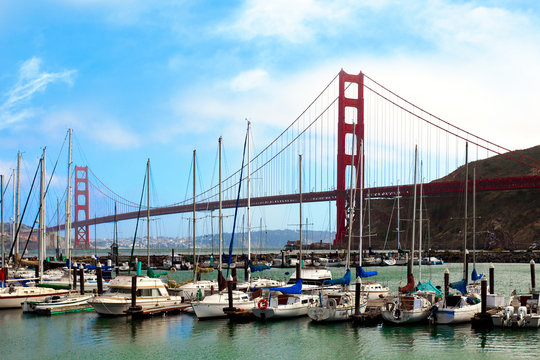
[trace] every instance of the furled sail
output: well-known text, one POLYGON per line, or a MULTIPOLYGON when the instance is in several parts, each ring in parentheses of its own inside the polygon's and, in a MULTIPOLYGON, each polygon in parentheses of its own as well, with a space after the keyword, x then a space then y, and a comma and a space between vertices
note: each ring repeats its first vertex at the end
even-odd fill
POLYGON ((472 272, 471 277, 472 281, 476 281, 481 279, 483 277, 483 273, 478 274, 475 268, 474 268, 472 272))
POLYGON ((347 269, 345 274, 342 278, 334 279, 330 279, 324 280, 324 284, 327 285, 349 285, 351 281, 351 273, 350 269, 347 269))
POLYGON ((357 277, 364 278, 365 278, 377 275, 379 273, 376 271, 365 271, 362 267, 358 267, 360 268, 357 268, 357 277))
POLYGON ((302 280, 300 277, 295 284, 291 286, 283 287, 275 287, 268 289, 271 291, 279 291, 283 293, 290 294, 301 294, 302 290, 302 280))
POLYGON ((462 280, 455 282, 449 284, 450 287, 461 292, 464 296, 467 292, 467 283, 465 279, 462 279, 462 280))

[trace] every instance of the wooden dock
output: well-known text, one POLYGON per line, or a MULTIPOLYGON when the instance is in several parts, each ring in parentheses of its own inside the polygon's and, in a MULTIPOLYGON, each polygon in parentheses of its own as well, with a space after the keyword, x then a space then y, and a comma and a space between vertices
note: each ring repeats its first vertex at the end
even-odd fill
POLYGON ((79 304, 81 305, 76 305, 57 307, 52 307, 44 309, 35 310, 35 314, 40 315, 47 315, 45 316, 64 314, 68 313, 87 312, 94 310, 92 306, 88 304, 79 304))
POLYGON ((384 304, 385 299, 376 299, 374 300, 369 300, 366 305, 366 309, 365 309, 364 313, 357 315, 352 315, 353 324, 354 323, 358 325, 371 326, 376 325, 382 322, 381 309, 384 304))

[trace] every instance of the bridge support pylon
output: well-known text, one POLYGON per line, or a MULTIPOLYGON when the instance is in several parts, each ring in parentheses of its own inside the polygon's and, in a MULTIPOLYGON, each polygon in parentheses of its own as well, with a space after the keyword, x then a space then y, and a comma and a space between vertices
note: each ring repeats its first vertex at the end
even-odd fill
POLYGON ((75 230, 76 237, 75 248, 81 249, 90 248, 89 235, 89 226, 78 226, 79 221, 83 221, 89 219, 89 199, 88 176, 88 166, 83 167, 75 166, 75 193, 74 191, 75 199, 75 221, 76 225, 75 230))
MULTIPOLYGON (((349 186, 349 182, 347 176, 347 167, 350 171, 354 171, 355 183, 359 186, 361 180, 363 183, 363 175, 364 171, 358 172, 357 168, 360 164, 358 155, 360 154, 361 143, 364 139, 364 100, 363 96, 364 84, 364 76, 362 72, 357 75, 346 74, 342 69, 339 74, 338 122, 337 161, 337 180, 336 219, 337 223, 336 228, 336 236, 333 244, 338 247, 342 247, 346 245, 347 241, 346 237, 348 227, 353 225, 348 223, 348 215, 349 211, 355 211, 348 202, 347 193, 349 186), (355 153, 351 153, 352 137, 348 142, 350 148, 346 149, 346 141, 347 135, 356 137, 355 140, 355 153), (356 124, 355 128, 352 124, 356 124)), ((361 156, 364 157, 363 151, 361 156)))

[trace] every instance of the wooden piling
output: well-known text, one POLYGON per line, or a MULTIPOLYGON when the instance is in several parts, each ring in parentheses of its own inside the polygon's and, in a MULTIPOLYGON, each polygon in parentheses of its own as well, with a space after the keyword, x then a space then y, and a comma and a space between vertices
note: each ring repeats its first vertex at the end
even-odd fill
POLYGON ((74 264, 73 268, 72 266, 73 278, 73 290, 76 290, 77 288, 77 273, 76 264, 74 264))
POLYGON ((449 275, 450 273, 448 268, 447 268, 444 273, 444 297, 445 299, 448 297, 449 291, 449 275))
POLYGON ((489 269, 489 292, 490 294, 494 294, 494 267, 493 263, 491 263, 489 269))
POLYGON ((137 275, 133 275, 132 277, 131 296, 131 308, 135 309, 137 305, 136 304, 137 286, 137 275))
POLYGON ((80 280, 80 294, 83 295, 84 295, 84 290, 85 292, 84 285, 84 268, 82 264, 79 267, 80 274, 79 278, 80 276, 79 282, 80 280))
POLYGON ((103 284, 102 267, 100 262, 98 261, 96 268, 97 282, 97 289, 98 295, 101 295, 103 292, 103 284))
POLYGON ((355 287, 355 308, 354 313, 357 317, 360 313, 360 295, 361 281, 360 277, 358 277, 356 278, 355 287))
POLYGON ((531 292, 535 292, 536 285, 535 282, 535 264, 534 260, 531 260, 530 263, 531 281, 531 292))
POLYGON ((483 276, 481 280, 481 312, 482 314, 486 314, 487 310, 487 280, 485 276, 483 276))

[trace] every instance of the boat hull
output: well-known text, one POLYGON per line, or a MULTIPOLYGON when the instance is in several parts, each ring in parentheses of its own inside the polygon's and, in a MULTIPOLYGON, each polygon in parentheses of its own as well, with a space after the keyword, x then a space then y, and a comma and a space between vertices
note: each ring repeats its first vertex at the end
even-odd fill
POLYGON ((446 308, 442 308, 437 310, 435 318, 435 324, 452 324, 470 322, 474 315, 481 311, 481 305, 479 302, 478 304, 470 305, 465 307, 453 309, 446 308))
POLYGON ((381 315, 384 321, 391 324, 397 324, 395 325, 417 323, 426 321, 429 314, 429 308, 424 310, 401 310, 398 315, 395 311, 391 311, 385 310, 381 311, 381 315))
MULTIPOLYGON (((98 298, 94 298, 88 302, 99 315, 108 316, 115 316, 126 315, 131 305, 131 299, 126 298, 104 297, 100 297, 98 298)), ((154 307, 178 305, 182 304, 181 297, 172 297, 170 298, 153 298, 143 299, 137 298, 136 305, 141 307, 144 310, 154 307)))
POLYGON ((0 309, 17 308, 21 308, 23 302, 30 301, 44 301, 48 297, 54 295, 65 295, 69 294, 69 291, 59 291, 50 289, 38 288, 25 288, 24 290, 16 291, 12 293, 6 292, 0 293, 0 309))

